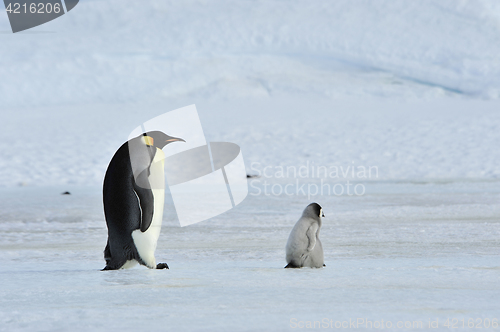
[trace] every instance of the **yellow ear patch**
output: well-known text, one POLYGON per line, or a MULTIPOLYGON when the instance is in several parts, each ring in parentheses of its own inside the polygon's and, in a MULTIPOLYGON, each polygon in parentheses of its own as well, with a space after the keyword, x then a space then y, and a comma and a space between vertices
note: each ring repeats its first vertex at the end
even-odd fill
POLYGON ((152 146, 154 145, 154 139, 152 137, 148 136, 143 136, 144 142, 147 144, 145 145, 152 146))

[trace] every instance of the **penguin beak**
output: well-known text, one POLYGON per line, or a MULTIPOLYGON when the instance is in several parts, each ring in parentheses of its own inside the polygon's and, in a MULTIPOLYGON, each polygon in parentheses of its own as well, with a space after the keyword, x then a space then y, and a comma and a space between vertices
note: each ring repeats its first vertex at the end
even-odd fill
POLYGON ((322 217, 325 217, 324 213, 322 213, 322 217))
POLYGON ((187 142, 184 140, 185 139, 172 137, 170 138, 165 141, 166 143, 178 141, 187 142))

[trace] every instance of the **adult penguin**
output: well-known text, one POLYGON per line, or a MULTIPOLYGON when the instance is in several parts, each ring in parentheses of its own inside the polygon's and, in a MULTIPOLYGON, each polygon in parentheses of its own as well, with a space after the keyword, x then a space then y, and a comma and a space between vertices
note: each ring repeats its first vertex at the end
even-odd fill
POLYGON ((161 149, 168 144, 177 141, 186 142, 182 138, 171 137, 160 131, 152 131, 140 135, 124 143, 117 151, 110 162, 105 175, 103 187, 103 200, 106 222, 108 229, 108 240, 104 252, 106 264, 103 270, 113 270, 132 267, 138 263, 152 269, 169 269, 166 263, 156 264, 154 253, 159 235, 162 221, 165 185, 164 178, 164 154, 161 149))
POLYGON ((301 217, 297 222, 291 232, 286 245, 286 260, 288 264, 284 268, 297 268, 306 267, 319 268, 324 266, 324 260, 322 244, 319 238, 319 234, 322 222, 320 218, 324 217, 323 211, 320 205, 316 203, 311 203, 305 208, 301 217))

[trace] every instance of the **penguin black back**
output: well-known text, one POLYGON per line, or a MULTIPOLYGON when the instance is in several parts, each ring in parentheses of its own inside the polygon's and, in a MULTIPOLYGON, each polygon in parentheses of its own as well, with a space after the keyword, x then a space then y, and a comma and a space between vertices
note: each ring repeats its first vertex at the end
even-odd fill
POLYGON ((106 269, 117 269, 124 265, 126 261, 135 259, 141 262, 133 241, 131 234, 133 230, 140 228, 142 218, 151 218, 153 214, 153 209, 146 209, 143 217, 136 190, 137 188, 141 193, 143 197, 143 205, 148 206, 154 206, 151 203, 153 196, 150 189, 137 187, 134 177, 131 162, 128 141, 117 150, 110 163, 106 172, 103 188, 103 199, 105 216, 108 229, 108 242, 105 251, 106 269))

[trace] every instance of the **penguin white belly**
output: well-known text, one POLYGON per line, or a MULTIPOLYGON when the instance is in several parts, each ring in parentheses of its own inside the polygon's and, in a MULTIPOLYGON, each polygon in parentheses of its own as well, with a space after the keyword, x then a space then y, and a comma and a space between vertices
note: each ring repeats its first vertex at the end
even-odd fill
POLYGON ((164 154, 161 149, 157 149, 152 164, 151 162, 149 181, 150 182, 154 199, 154 211, 151 226, 143 233, 140 229, 132 231, 132 237, 135 245, 142 260, 146 263, 149 268, 156 268, 156 261, 154 255, 161 228, 163 215, 165 190, 164 169, 164 154))

